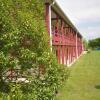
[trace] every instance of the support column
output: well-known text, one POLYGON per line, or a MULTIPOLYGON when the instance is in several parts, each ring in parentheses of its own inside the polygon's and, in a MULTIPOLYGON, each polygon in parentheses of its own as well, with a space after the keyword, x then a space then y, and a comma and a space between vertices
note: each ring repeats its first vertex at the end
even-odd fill
POLYGON ((79 56, 79 43, 78 45, 78 58, 79 56))
POLYGON ((56 14, 56 24, 55 31, 57 34, 59 29, 58 28, 58 16, 56 14))
POLYGON ((69 64, 71 64, 71 47, 69 47, 69 64))
POLYGON ((72 63, 74 60, 74 45, 72 48, 72 63))
POLYGON ((68 45, 68 56, 67 63, 69 66, 70 62, 70 47, 68 45))
POLYGON ((65 50, 64 39, 63 26, 64 24, 62 18, 61 20, 61 27, 62 39, 62 64, 64 64, 64 61, 65 51, 64 48, 65 50))
POLYGON ((78 57, 78 47, 77 36, 77 32, 76 34, 76 60, 78 57))
POLYGON ((75 58, 74 47, 73 45, 73 47, 73 62, 75 58))
POLYGON ((67 65, 67 49, 65 45, 64 48, 64 65, 67 65))
POLYGON ((67 47, 65 47, 65 63, 67 66, 67 47))
POLYGON ((74 45, 74 61, 76 58, 76 47, 74 45))
POLYGON ((52 36, 51 23, 51 5, 48 3, 45 4, 46 8, 44 9, 46 9, 45 13, 45 17, 46 25, 50 38, 50 42, 51 50, 52 52, 52 36))
POLYGON ((68 65, 68 47, 66 45, 66 65, 68 65))
POLYGON ((62 46, 62 64, 64 64, 64 57, 65 53, 64 50, 65 48, 63 44, 62 46))
POLYGON ((70 65, 72 62, 72 45, 70 48, 70 65))
POLYGON ((71 64, 73 61, 73 46, 71 46, 71 64))
POLYGON ((58 53, 58 62, 60 65, 60 50, 61 52, 59 45, 57 49, 58 53))
POLYGON ((49 34, 50 36, 50 21, 49 19, 50 15, 49 17, 50 13, 50 6, 49 8, 50 4, 48 3, 45 4, 45 10, 46 8, 45 12, 45 16, 46 26, 49 34))

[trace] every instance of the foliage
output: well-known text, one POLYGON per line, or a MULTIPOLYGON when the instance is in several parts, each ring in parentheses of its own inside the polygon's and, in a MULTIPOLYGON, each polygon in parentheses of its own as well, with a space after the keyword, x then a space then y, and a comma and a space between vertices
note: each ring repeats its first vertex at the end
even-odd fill
POLYGON ((96 48, 100 48, 100 38, 96 38, 96 39, 89 40, 89 44, 88 44, 90 48, 95 49, 96 48))
POLYGON ((84 39, 83 41, 84 49, 87 50, 88 48, 88 41, 84 39))
POLYGON ((0 89, 0 99, 5 100, 53 100, 54 95, 55 97, 55 92, 61 84, 62 82, 68 74, 66 72, 65 67, 63 67, 57 64, 56 58, 54 56, 50 51, 50 47, 48 45, 48 35, 45 27, 44 14, 44 2, 41 0, 0 0, 0 85, 4 87, 6 86, 6 89, 0 89), (30 81, 27 83, 10 82, 9 81, 5 82, 3 75, 3 74, 6 70, 11 69, 13 70, 18 68, 19 67, 20 67, 21 73, 25 73, 26 77, 26 79, 30 81), (28 73, 28 69, 32 69, 30 68, 34 69, 34 73, 28 73), (3 91, 3 90, 7 90, 8 91, 3 91))

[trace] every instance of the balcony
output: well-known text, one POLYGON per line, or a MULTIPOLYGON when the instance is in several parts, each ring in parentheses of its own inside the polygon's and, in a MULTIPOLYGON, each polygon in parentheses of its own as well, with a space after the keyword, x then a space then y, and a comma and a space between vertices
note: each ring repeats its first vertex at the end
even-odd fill
POLYGON ((70 45, 75 46, 76 44, 76 39, 75 38, 71 38, 71 37, 64 34, 56 33, 57 32, 52 32, 52 44, 55 45, 68 45, 72 46, 70 45))

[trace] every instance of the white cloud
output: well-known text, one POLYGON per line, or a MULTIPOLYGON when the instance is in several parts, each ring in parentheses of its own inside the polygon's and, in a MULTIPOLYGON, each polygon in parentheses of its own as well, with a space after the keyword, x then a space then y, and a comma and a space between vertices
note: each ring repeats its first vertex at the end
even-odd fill
POLYGON ((98 34, 100 31, 99 25, 98 27, 84 27, 86 28, 81 27, 80 30, 84 37, 88 39, 90 39, 100 37, 100 34, 98 34))
POLYGON ((85 37, 88 39, 98 37, 100 37, 100 32, 99 34, 100 30, 100 0, 58 0, 58 2, 61 7, 67 15, 79 30, 83 35, 85 37))

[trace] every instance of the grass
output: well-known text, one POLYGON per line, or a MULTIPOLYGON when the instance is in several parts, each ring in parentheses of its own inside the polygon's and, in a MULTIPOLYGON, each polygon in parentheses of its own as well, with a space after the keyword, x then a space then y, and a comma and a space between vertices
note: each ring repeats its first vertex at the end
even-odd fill
POLYGON ((71 68, 71 72, 69 78, 60 90, 55 100, 100 100, 100 51, 91 51, 91 52, 82 56, 81 57, 71 68))

